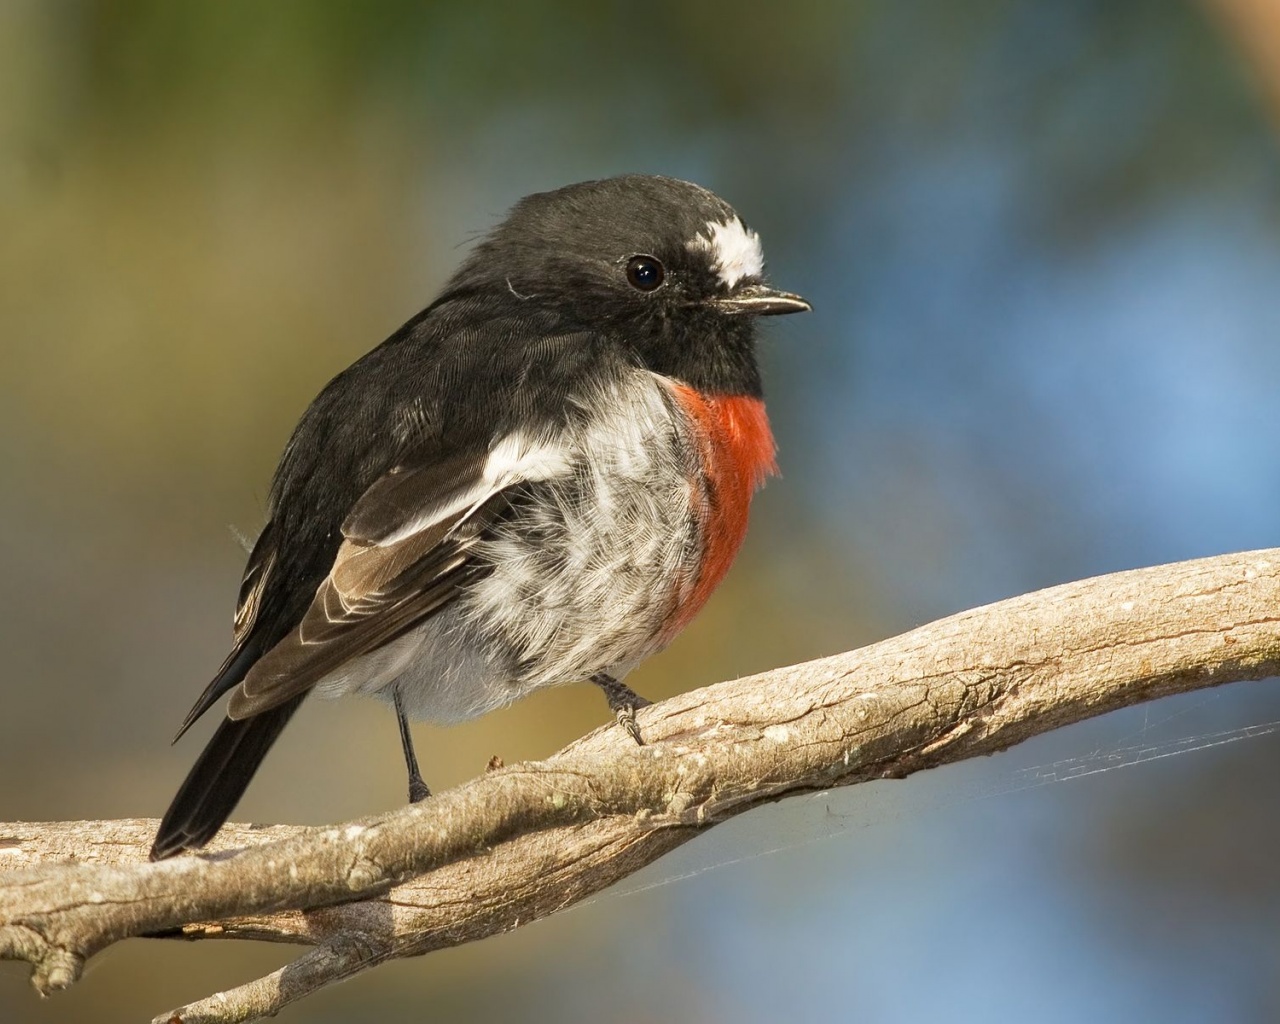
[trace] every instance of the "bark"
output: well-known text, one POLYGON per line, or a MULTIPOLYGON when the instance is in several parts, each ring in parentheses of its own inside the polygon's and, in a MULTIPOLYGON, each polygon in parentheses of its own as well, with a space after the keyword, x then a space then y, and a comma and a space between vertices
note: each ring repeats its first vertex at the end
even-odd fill
POLYGON ((27 960, 40 992, 66 988, 78 978, 86 959, 112 943, 134 936, 265 939, 313 945, 299 960, 266 977, 159 1016, 157 1021, 230 1022, 267 1016, 314 990, 384 961, 479 939, 554 912, 608 886, 721 820, 785 795, 892 777, 998 750, 1050 729, 1162 695, 1280 673, 1280 549, 1131 571, 1060 586, 958 614, 859 650, 692 691, 639 712, 646 745, 639 748, 616 726, 595 731, 543 762, 502 767, 423 803, 380 816, 326 828, 227 826, 206 854, 147 863, 154 820, 0 825, 0 957, 27 960))

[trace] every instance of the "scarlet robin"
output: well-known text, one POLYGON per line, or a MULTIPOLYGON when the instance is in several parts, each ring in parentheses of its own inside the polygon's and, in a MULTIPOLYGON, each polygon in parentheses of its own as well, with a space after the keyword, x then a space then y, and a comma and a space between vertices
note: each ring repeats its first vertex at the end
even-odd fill
POLYGON ((775 469, 775 447, 763 404, 756 350, 756 317, 806 311, 808 302, 765 284, 760 239, 723 200, 699 186, 669 178, 635 175, 582 183, 524 198, 466 260, 433 303, 328 384, 303 415, 279 463, 270 493, 267 522, 250 555, 237 605, 233 649, 186 718, 178 736, 228 691, 227 715, 194 765, 161 823, 152 859, 205 845, 225 822, 275 739, 307 695, 375 694, 396 708, 413 801, 427 797, 409 736, 408 716, 449 723, 477 716, 548 685, 590 679, 637 742, 636 709, 648 703, 622 682, 634 665, 666 646, 694 616, 726 574, 744 538, 752 494, 775 469))

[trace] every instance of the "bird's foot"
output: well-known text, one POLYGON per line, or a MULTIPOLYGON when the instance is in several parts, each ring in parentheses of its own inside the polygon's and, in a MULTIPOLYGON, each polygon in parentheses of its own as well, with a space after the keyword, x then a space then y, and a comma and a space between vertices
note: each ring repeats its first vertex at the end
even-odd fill
POLYGON ((649 706, 652 702, 640 696, 623 683, 604 673, 599 673, 591 677, 591 681, 603 691, 610 708, 615 714, 618 723, 632 738, 639 746, 644 744, 636 718, 636 710, 649 706))
POLYGON ((409 801, 412 805, 418 803, 430 796, 430 792, 429 788, 419 774, 418 777, 410 776, 408 791, 409 801))

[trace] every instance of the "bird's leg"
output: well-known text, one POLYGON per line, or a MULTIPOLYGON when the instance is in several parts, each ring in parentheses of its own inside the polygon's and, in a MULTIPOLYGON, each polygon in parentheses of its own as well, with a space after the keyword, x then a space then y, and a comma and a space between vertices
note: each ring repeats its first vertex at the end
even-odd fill
POLYGON ((610 708, 615 714, 618 724, 622 726, 638 745, 644 745, 636 718, 636 711, 653 703, 638 695, 622 682, 604 673, 597 673, 591 677, 591 682, 598 686, 603 692, 610 708))
POLYGON ((408 794, 410 804, 419 802, 430 796, 430 791, 421 775, 414 749, 408 721, 404 709, 400 690, 398 686, 394 689, 394 703, 408 775, 408 794))

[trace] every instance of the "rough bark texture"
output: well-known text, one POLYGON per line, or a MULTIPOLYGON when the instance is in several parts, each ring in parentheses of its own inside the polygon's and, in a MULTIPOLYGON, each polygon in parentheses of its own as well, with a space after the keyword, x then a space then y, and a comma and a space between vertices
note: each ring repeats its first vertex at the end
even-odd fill
POLYGON ((35 986, 44 993, 73 984, 88 957, 116 941, 138 935, 266 939, 314 945, 301 959, 259 980, 160 1016, 157 1021, 221 1022, 257 1019, 325 985, 383 962, 481 938, 549 914, 606 887, 719 821, 782 795, 895 776, 1001 749, 1050 729, 1165 694, 1280 673, 1280 549, 1127 572, 1069 584, 961 613, 860 650, 693 691, 640 712, 646 746, 638 747, 615 726, 596 731, 543 762, 505 767, 400 811, 329 828, 228 826, 206 854, 148 864, 153 820, 0 825, 0 957, 28 960, 35 986))

